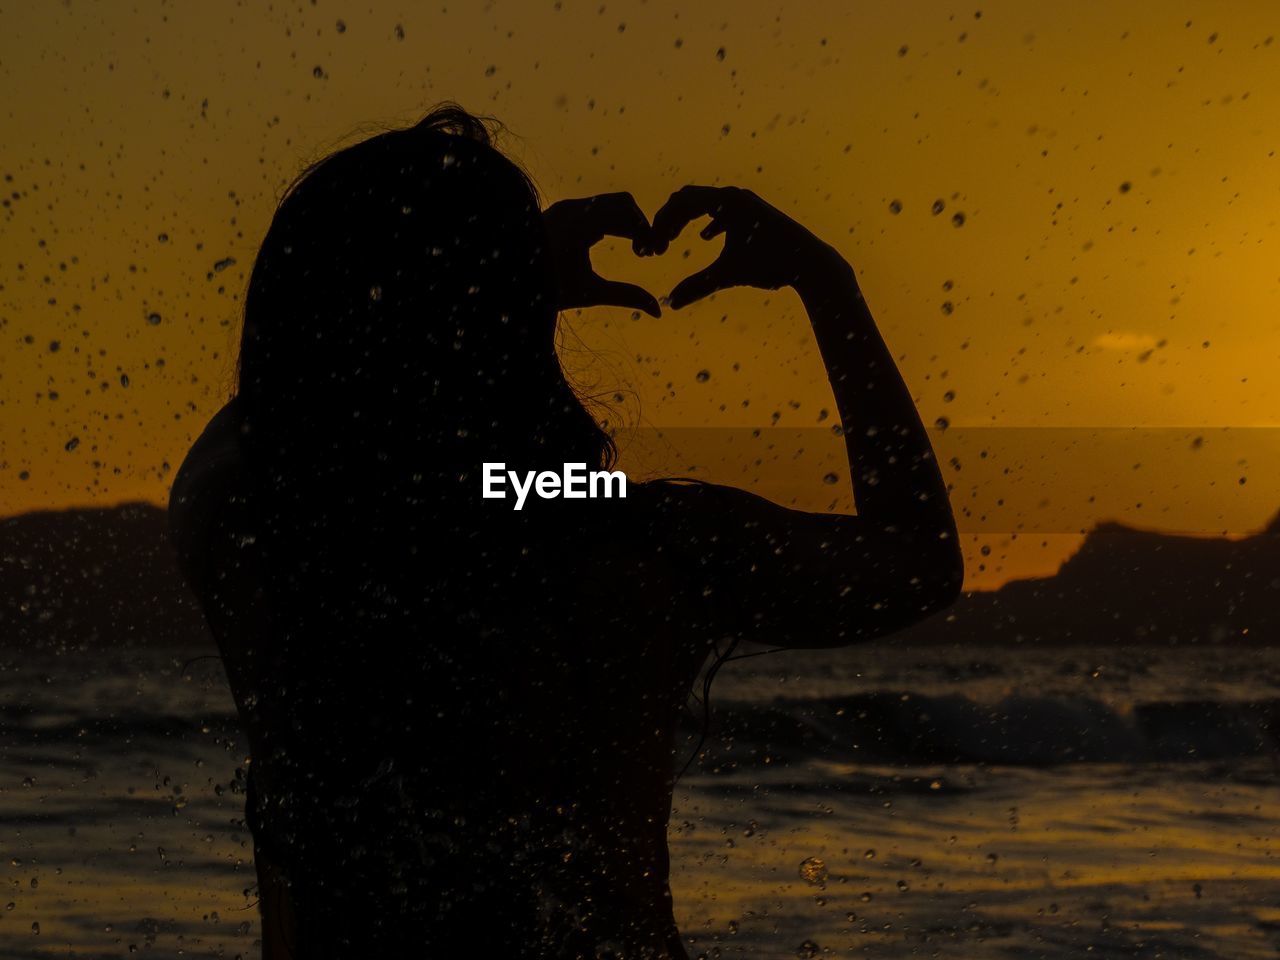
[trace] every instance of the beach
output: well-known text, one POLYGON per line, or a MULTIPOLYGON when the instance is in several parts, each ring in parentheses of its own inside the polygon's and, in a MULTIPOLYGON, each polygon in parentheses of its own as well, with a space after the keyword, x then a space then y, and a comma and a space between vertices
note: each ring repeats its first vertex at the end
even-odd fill
MULTIPOLYGON (((891 641, 837 651, 797 651, 730 662, 712 687, 713 725, 705 757, 677 785, 669 834, 676 913, 692 957, 1124 957, 1271 958, 1280 946, 1279 767, 1271 719, 1280 715, 1280 653, 1265 649, 940 649, 895 647, 891 641)), ((220 662, 184 650, 138 650, 121 653, 7 656, 0 671, 0 803, 6 894, 0 901, 0 939, 5 957, 258 957, 260 950, 252 844, 243 822, 243 778, 248 757, 220 662)), ((692 749, 699 730, 691 715, 685 747, 692 749)))

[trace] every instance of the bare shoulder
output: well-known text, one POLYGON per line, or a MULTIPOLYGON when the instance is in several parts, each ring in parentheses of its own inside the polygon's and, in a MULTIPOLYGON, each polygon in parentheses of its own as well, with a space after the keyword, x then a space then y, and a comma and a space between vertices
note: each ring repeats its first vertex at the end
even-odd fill
POLYGON ((793 533, 799 528, 825 526, 854 519, 841 515, 809 512, 786 507, 741 488, 685 478, 664 478, 635 485, 644 513, 651 514, 668 537, 686 545, 700 544, 705 548, 737 542, 764 541, 793 533))
POLYGON ((727 504, 731 502, 735 491, 731 488, 680 478, 660 478, 632 484, 628 490, 633 524, 638 524, 644 536, 654 549, 666 553, 672 562, 680 562, 690 549, 706 546, 703 541, 714 534, 717 514, 722 516, 727 504))
POLYGON ((168 514, 170 530, 181 567, 188 581, 199 580, 221 536, 234 521, 237 505, 246 502, 245 466, 239 443, 239 419, 235 402, 231 401, 216 413, 189 450, 175 477, 168 501, 168 514))
POLYGON ((170 513, 180 512, 189 498, 196 496, 215 479, 224 479, 240 469, 241 454, 239 442, 239 419, 236 401, 232 400, 219 409, 206 425, 187 453, 176 475, 170 494, 170 513))
POLYGON ((636 498, 643 509, 668 520, 682 520, 688 524, 696 524, 716 512, 728 510, 750 511, 770 502, 739 488, 683 477, 666 477, 632 484, 629 495, 636 498))
POLYGON ((776 532, 778 517, 796 513, 742 489, 683 478, 663 478, 634 485, 634 522, 639 523, 651 551, 665 559, 665 565, 698 593, 709 589, 709 581, 722 577, 727 569, 742 563, 750 565, 776 532))

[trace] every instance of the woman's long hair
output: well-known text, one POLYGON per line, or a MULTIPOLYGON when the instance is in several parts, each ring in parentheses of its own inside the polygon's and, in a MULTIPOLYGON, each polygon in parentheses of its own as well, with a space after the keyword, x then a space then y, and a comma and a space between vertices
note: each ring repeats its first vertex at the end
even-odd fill
POLYGON ((298 896, 314 911, 331 902, 359 918, 353 897, 389 896, 388 871, 414 859, 366 838, 353 797, 376 809, 377 746, 394 741, 411 754, 400 711, 368 709, 374 691, 389 704, 451 702, 457 709, 415 715, 415 735, 440 769, 463 770, 477 758, 458 730, 485 731, 458 696, 492 652, 484 643, 483 605, 496 602, 491 584, 521 560, 526 543, 519 525, 537 511, 495 513, 481 497, 481 464, 493 460, 524 471, 580 461, 595 469, 613 466, 615 446, 574 392, 556 355, 557 291, 539 197, 527 174, 494 147, 494 126, 448 103, 407 129, 384 132, 330 155, 301 174, 281 200, 251 271, 238 361, 237 408, 271 622, 256 650, 256 700, 275 711, 266 748, 280 785, 275 795, 255 795, 255 836, 287 853, 298 896), (328 836, 370 851, 344 861, 336 877, 328 836))
MULTIPOLYGON (((384 132, 328 156, 301 174, 280 203, 254 264, 247 294, 238 369, 237 414, 275 625, 272 701, 287 704, 316 732, 330 722, 321 705, 340 699, 331 687, 346 680, 357 689, 384 689, 392 678, 418 676, 408 660, 388 660, 409 635, 422 642, 424 626, 456 636, 457 644, 417 644, 418 653, 452 657, 481 626, 473 614, 485 602, 486 564, 518 563, 524 544, 519 526, 537 511, 498 511, 481 496, 481 464, 496 460, 521 471, 583 461, 593 470, 613 465, 615 445, 573 392, 556 355, 557 289, 538 194, 527 175, 494 147, 491 125, 448 103, 409 128, 384 132)), ((459 667, 443 664, 427 673, 444 690, 459 667)))
POLYGON ((597 469, 615 462, 615 446, 569 385, 555 351, 556 287, 537 190, 525 172, 493 146, 498 125, 446 103, 409 128, 384 132, 332 154, 303 172, 280 203, 254 264, 248 288, 239 357, 237 398, 243 423, 243 442, 255 474, 268 495, 309 515, 336 493, 354 509, 388 497, 450 497, 460 484, 474 498, 481 460, 536 465, 578 461, 597 469))

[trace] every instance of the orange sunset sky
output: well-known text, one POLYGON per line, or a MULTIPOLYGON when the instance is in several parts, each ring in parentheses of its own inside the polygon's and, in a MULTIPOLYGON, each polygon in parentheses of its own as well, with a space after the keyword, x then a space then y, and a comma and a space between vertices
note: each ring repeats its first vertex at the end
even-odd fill
MULTIPOLYGON (((307 163, 373 129, 409 122, 444 98, 504 120, 513 132, 507 143, 549 199, 627 189, 649 213, 685 182, 747 185, 846 254, 929 424, 954 487, 974 587, 1053 570, 1087 527, 1104 518, 1187 532, 1243 534, 1262 525, 1280 505, 1280 377, 1280 17, 1271 3, 796 3, 536 0, 532 2, 85 3, 51 2, 0 5, 0 177, 0 513, 164 497, 189 444, 230 391, 243 287, 281 189, 307 163)), ((823 478, 841 466, 828 383, 795 296, 738 289, 658 320, 604 308, 566 317, 566 363, 583 385, 607 398, 631 472, 693 470, 811 509, 850 509, 850 498, 823 478)), ((660 296, 717 252, 691 230, 661 259, 635 261, 624 242, 598 249, 600 272, 644 283, 660 296)))

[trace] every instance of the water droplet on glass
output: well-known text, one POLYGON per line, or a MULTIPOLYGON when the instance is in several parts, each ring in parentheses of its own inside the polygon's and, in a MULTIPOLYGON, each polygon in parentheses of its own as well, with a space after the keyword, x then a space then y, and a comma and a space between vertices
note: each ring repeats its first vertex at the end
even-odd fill
POLYGON ((936 216, 942 213, 945 208, 945 202, 941 199, 936 199, 931 206, 931 213, 936 216))
POLYGON ((154 326, 158 326, 161 322, 161 314, 153 312, 146 317, 148 324, 154 326))
POLYGON ((833 485, 838 482, 839 476, 834 472, 827 472, 823 478, 823 482, 828 485, 833 485))
POLYGON ((953 225, 958 228, 963 226, 966 221, 966 216, 963 212, 957 211, 951 218, 953 225))
POLYGON ((403 41, 405 38, 405 30, 401 24, 395 24, 394 33, 397 40, 403 41))
POLYGON ((68 452, 74 451, 79 445, 80 441, 78 437, 73 437, 64 444, 64 450, 68 452))
POLYGON ((708 382, 711 376, 709 370, 704 369, 697 372, 696 377, 696 381, 703 383, 708 382))
POLYGON ((889 209, 892 214, 896 215, 900 213, 902 209, 902 204, 900 200, 894 199, 889 204, 889 209))
POLYGON ((378 285, 370 287, 369 294, 370 299, 375 302, 380 302, 382 299, 382 288, 378 285))
POLYGON ((318 65, 313 68, 312 74, 314 78, 318 79, 322 79, 324 75, 324 69, 318 65))

